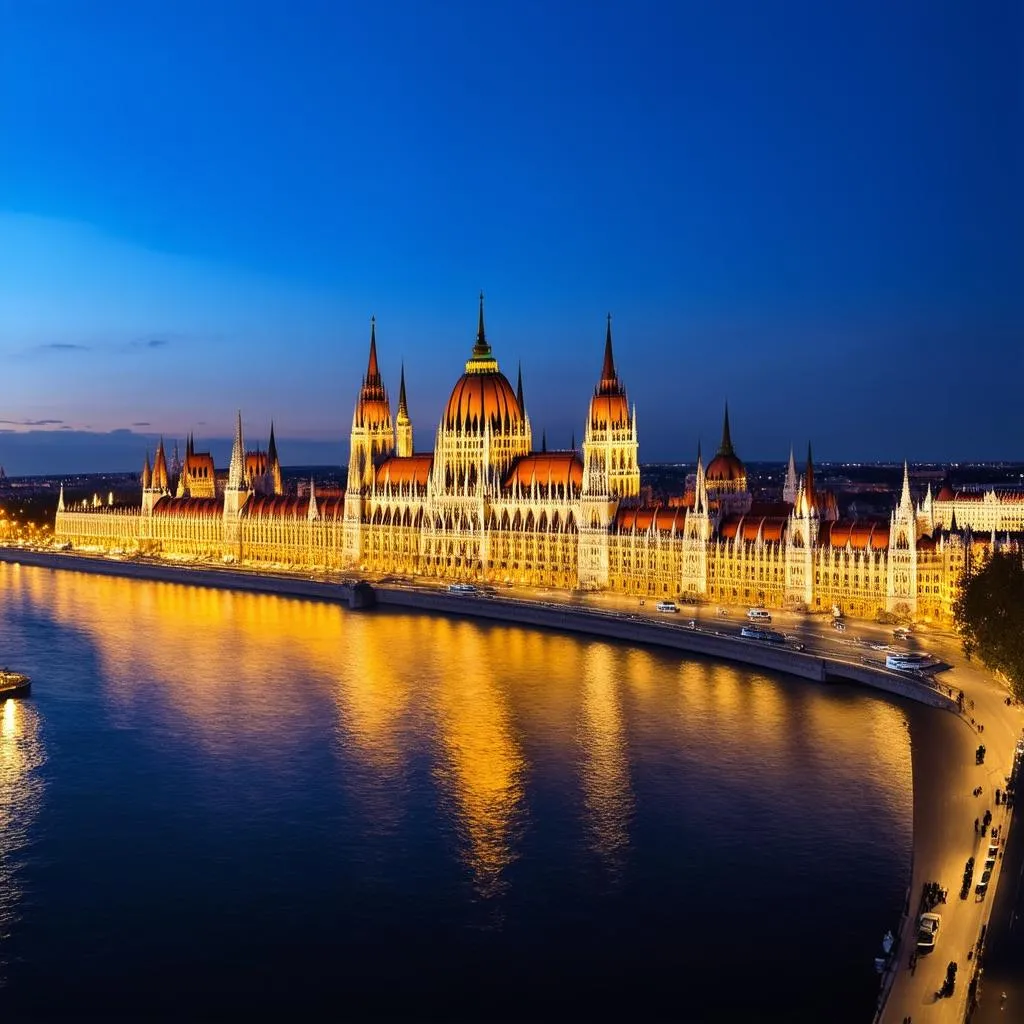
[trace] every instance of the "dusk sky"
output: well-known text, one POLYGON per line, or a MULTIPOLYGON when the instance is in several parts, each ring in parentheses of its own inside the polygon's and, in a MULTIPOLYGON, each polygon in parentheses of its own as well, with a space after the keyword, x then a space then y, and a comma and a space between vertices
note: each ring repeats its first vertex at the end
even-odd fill
POLYGON ((0 461, 10 474, 140 467, 150 436, 225 438, 240 407, 250 441, 263 443, 273 417, 284 463, 343 462, 373 313, 383 373, 394 402, 403 359, 417 448, 431 448, 440 413, 475 339, 477 292, 486 292, 488 334, 503 370, 513 380, 520 360, 535 438, 562 447, 581 432, 601 364, 606 312, 612 311, 617 363, 637 413, 642 461, 692 459, 699 437, 713 449, 728 399, 736 448, 745 459, 780 459, 811 441, 822 460, 1024 458, 1021 382, 1024 369, 1024 6, 1018 2, 555 3, 133 2, 0 2, 0 431, 0 461))

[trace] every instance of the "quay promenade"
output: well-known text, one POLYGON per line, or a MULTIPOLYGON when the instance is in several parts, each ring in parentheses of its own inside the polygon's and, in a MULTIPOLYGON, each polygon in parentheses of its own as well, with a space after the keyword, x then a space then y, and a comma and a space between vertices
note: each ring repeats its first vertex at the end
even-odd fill
MULTIPOLYGON (((390 578, 370 582, 373 600, 382 607, 509 622, 531 627, 587 634, 628 643, 658 645, 701 656, 736 661, 826 684, 850 682, 953 713, 935 715, 927 734, 915 740, 913 751, 913 861, 908 913, 902 925, 894 972, 888 977, 876 1019, 880 1024, 964 1020, 968 990, 975 964, 966 958, 987 919, 999 875, 994 877, 985 901, 957 899, 964 862, 981 849, 971 823, 989 807, 1004 835, 1011 824, 1004 805, 994 805, 993 789, 1004 786, 1024 718, 1019 705, 1006 706, 1006 689, 979 665, 965 661, 952 634, 922 629, 915 632, 913 643, 927 648, 949 666, 937 685, 886 670, 874 650, 892 635, 889 627, 853 620, 841 635, 819 617, 773 612, 776 625, 805 644, 803 651, 739 639, 740 610, 721 618, 713 608, 681 607, 678 615, 660 614, 652 603, 641 606, 635 599, 554 591, 522 591, 452 594, 443 586, 422 586, 390 578), (944 917, 935 950, 908 968, 916 934, 916 911, 923 884, 934 879, 950 890, 949 902, 938 908, 944 917), (959 963, 958 983, 953 998, 936 998, 948 961, 959 963), (961 716, 950 696, 963 689, 968 709, 961 716), (976 766, 974 754, 979 741, 987 746, 985 764, 976 766)), ((63 553, 0 548, 0 562, 31 566, 351 604, 355 593, 353 582, 302 575, 135 560, 125 561, 63 553)))

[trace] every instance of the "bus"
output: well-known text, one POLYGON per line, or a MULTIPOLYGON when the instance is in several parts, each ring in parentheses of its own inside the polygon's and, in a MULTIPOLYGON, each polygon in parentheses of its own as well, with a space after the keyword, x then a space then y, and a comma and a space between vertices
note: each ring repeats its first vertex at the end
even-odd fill
POLYGON ((752 625, 746 625, 741 628, 740 636, 744 638, 775 644, 784 644, 786 640, 785 636, 777 631, 762 629, 752 625))
POLYGON ((931 664, 933 658, 927 653, 917 653, 899 652, 886 655, 885 663, 886 668, 898 671, 919 671, 931 664))

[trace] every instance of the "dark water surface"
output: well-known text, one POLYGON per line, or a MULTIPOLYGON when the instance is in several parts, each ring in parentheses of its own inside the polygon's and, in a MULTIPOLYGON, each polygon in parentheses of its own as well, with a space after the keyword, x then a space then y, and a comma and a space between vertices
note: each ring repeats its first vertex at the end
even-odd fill
POLYGON ((896 925, 909 878, 912 793, 907 725, 903 709, 853 689, 823 687, 675 655, 528 630, 382 612, 354 614, 331 605, 0 565, 0 661, 34 676, 32 699, 0 705, 0 1016, 175 1015, 529 1018, 870 1021, 878 988, 871 964, 885 928, 896 925))

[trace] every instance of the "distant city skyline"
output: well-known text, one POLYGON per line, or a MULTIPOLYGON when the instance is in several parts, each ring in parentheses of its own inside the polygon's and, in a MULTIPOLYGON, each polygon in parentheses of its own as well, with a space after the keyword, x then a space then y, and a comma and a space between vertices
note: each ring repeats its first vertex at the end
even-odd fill
POLYGON ((617 364, 637 415, 642 462, 686 461, 717 446, 727 400, 737 449, 745 460, 779 460, 811 441, 822 459, 941 461, 1021 457, 1019 382, 1024 371, 1024 225, 1021 57, 1024 9, 1010 2, 940 9, 931 4, 642 4, 444 6, 382 5, 372 11, 309 1, 298 16, 274 3, 89 6, 57 0, 0 14, 6 100, 0 111, 0 371, 0 462, 10 474, 137 469, 153 435, 228 438, 236 408, 261 445, 273 418, 285 462, 346 462, 349 427, 375 313, 382 372, 394 403, 403 362, 417 447, 429 450, 442 409, 474 341, 477 292, 487 293, 488 336, 503 370, 513 381, 520 362, 535 439, 559 448, 578 438, 600 369, 606 312, 612 311, 617 364), (336 451, 321 461, 290 454, 336 451))

